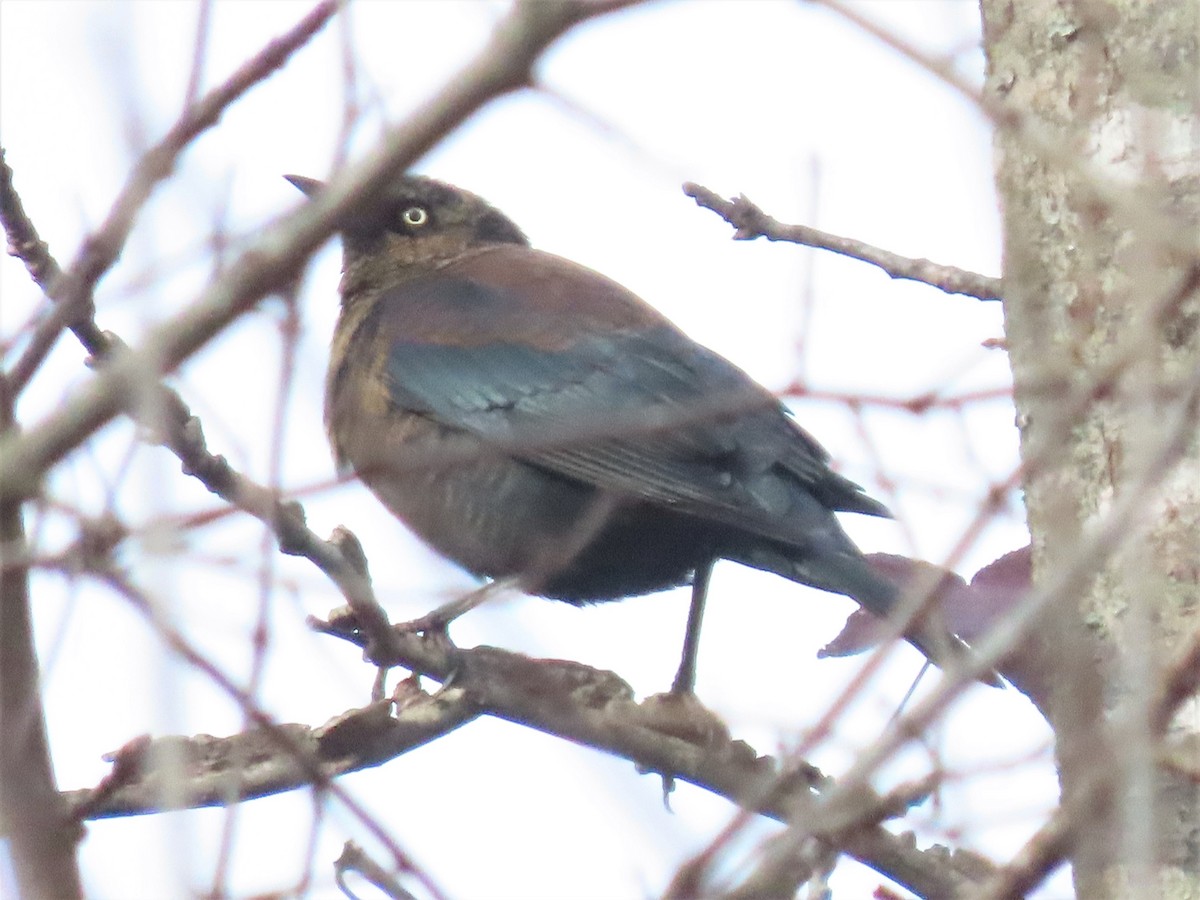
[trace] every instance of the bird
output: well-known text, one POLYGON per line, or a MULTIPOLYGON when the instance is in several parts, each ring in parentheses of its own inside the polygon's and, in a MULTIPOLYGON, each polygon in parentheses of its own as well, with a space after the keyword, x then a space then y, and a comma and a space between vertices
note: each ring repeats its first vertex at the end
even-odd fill
MULTIPOLYGON (((479 577, 514 581, 529 593, 582 606, 691 585, 692 597, 682 657, 671 691, 690 696, 694 688, 700 627, 713 565, 726 559, 852 599, 884 619, 897 611, 899 588, 873 569, 839 524, 837 512, 889 517, 888 508, 830 467, 830 455, 796 420, 777 397, 728 360, 693 340, 661 313, 614 280, 575 262, 535 248, 511 219, 474 193, 428 177, 404 173, 336 224, 344 246, 339 308, 326 379, 325 423, 336 464, 356 475, 386 508, 434 550, 479 577)), ((906 638, 934 662, 946 665, 966 647, 927 618, 909 626, 906 638)), ((311 199, 325 188, 319 180, 288 174, 287 180, 311 199)))

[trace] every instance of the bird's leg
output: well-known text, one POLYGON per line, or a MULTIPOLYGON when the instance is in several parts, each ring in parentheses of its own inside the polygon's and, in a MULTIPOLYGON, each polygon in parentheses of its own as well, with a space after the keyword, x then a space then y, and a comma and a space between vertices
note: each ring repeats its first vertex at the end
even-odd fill
POLYGON ((400 631, 412 633, 445 632, 449 624, 461 616, 482 604, 494 596, 518 584, 517 579, 505 578, 484 585, 439 607, 426 615, 394 626, 400 631))
POLYGON ((693 576, 691 600, 680 664, 672 686, 672 694, 692 694, 694 688, 699 640, 707 592, 715 560, 709 558, 697 566, 693 576))

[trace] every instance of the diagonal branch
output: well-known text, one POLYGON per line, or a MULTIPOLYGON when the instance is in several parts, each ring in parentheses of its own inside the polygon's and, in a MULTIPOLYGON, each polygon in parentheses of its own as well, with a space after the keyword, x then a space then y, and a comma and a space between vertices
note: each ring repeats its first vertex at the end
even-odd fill
POLYGON ((0 440, 0 499, 25 498, 35 494, 42 475, 55 463, 133 403, 146 383, 170 373, 269 293, 292 282, 307 256, 332 234, 347 211, 368 201, 397 172, 404 169, 485 104, 530 82, 533 65, 546 48, 570 28, 593 17, 634 4, 635 0, 610 0, 588 3, 523 0, 500 22, 484 50, 400 126, 393 130, 372 154, 334 179, 320 197, 298 209, 257 241, 217 278, 199 299, 177 315, 152 328, 139 348, 117 355, 95 379, 65 399, 58 412, 20 437, 0 440))
MULTIPOLYGON (((971 896, 973 900, 994 900, 1025 895, 1035 890, 1045 878, 1062 865, 1073 848, 1080 829, 1104 814, 1116 797, 1119 770, 1112 759, 1093 762, 1088 780, 1076 790, 1069 803, 1057 809, 1050 819, 1021 849, 1008 864, 997 870, 979 891, 971 896)), ((1163 739, 1172 719, 1184 703, 1200 692, 1200 634, 1195 634, 1164 673, 1157 691, 1151 719, 1155 739, 1163 739)), ((1116 731, 1142 718, 1136 709, 1126 709, 1116 722, 1116 731)))
POLYGON ((1004 99, 1004 90, 981 92, 956 70, 952 60, 934 57, 921 50, 915 43, 877 23, 843 0, 805 0, 819 4, 852 24, 945 84, 987 116, 997 128, 1008 130, 1030 152, 1060 171, 1077 175, 1071 186, 1101 210, 1112 214, 1117 223, 1129 227, 1150 238, 1165 251, 1184 259, 1192 258, 1195 254, 1194 225, 1180 210, 1147 203, 1143 191, 1082 158, 1075 146, 1062 140, 1059 134, 1037 116, 1004 99))
MULTIPOLYGON (((320 759, 311 750, 306 726, 280 725, 262 710, 251 695, 193 646, 180 632, 157 619, 147 596, 107 559, 81 560, 89 572, 128 601, 135 610, 155 624, 158 635, 177 656, 209 678, 238 704, 253 729, 226 741, 214 755, 214 740, 205 736, 190 738, 167 738, 157 743, 148 738, 135 739, 114 755, 115 771, 94 790, 83 793, 74 809, 76 819, 91 815, 122 788, 149 773, 150 796, 160 804, 173 802, 186 788, 180 782, 180 760, 201 780, 191 785, 202 805, 228 804, 240 796, 248 783, 267 793, 264 786, 279 783, 294 787, 299 783, 318 786, 331 793, 358 819, 402 867, 419 875, 434 900, 442 900, 443 895, 361 803, 329 779, 338 772, 326 772, 320 759)), ((343 716, 326 727, 333 734, 327 745, 335 754, 349 745, 356 731, 353 724, 338 726, 343 716)), ((468 718, 474 715, 460 704, 454 709, 468 718)), ((402 729, 402 737, 411 741, 413 728, 402 729)), ((418 727, 418 735, 440 732, 418 727)))
MULTIPOLYGON (((309 252, 329 235, 342 215, 490 99, 525 85, 538 54, 569 26, 629 2, 604 3, 519 3, 497 30, 486 51, 368 159, 333 181, 327 191, 259 241, 187 311, 153 330, 138 350, 118 353, 94 382, 68 399, 65 409, 20 439, 0 444, 0 497, 17 498, 32 495, 43 472, 102 425, 129 407, 146 381, 167 374, 270 291, 289 282, 309 252)), ((480 710, 635 759, 653 769, 682 777, 783 819, 812 808, 807 782, 781 783, 778 770, 743 745, 723 739, 713 748, 676 735, 624 694, 628 687, 618 677, 569 663, 538 663, 486 648, 452 652, 411 636, 401 636, 410 667, 444 678, 459 671, 472 716, 480 710)), ((296 546, 283 536, 295 525, 306 555, 324 568, 360 578, 339 549, 322 541, 305 528, 297 507, 280 508, 271 493, 238 478, 222 459, 206 454, 193 466, 169 439, 189 470, 201 475, 222 496, 278 527, 284 546, 296 546)), ((849 852, 888 875, 926 894, 947 894, 958 884, 934 862, 874 824, 837 835, 849 852)), ((346 750, 328 735, 346 736, 365 721, 356 717, 320 733, 314 741, 346 750)), ((172 427, 200 437, 198 424, 184 409, 172 427)), ((456 713, 433 721, 428 734, 448 729, 465 708, 455 707, 456 713)), ((113 799, 134 782, 112 783, 106 796, 113 799)), ((138 765, 127 765, 121 777, 137 775, 138 765)), ((92 794, 93 811, 102 808, 92 794)))
POLYGON ((0 154, 0 188, 3 198, 0 209, 10 240, 10 252, 22 258, 35 281, 56 302, 49 315, 38 324, 30 343, 10 373, 14 392, 19 393, 55 343, 63 328, 68 326, 97 361, 107 359, 115 349, 112 341, 94 323, 92 296, 95 285, 120 256, 139 213, 156 186, 171 174, 179 156, 196 137, 216 124, 226 109, 246 92, 278 70, 326 24, 340 6, 339 0, 322 0, 298 24, 242 65, 227 81, 188 107, 159 143, 141 156, 100 229, 85 240, 76 258, 64 273, 53 260, 17 201, 14 209, 8 201, 12 193, 11 175, 0 154))
MULTIPOLYGON (((280 502, 275 493, 238 473, 224 457, 209 452, 200 423, 177 393, 144 376, 168 373, 270 290, 289 282, 308 254, 332 233, 341 214, 370 193, 370 187, 403 167, 491 99, 524 84, 539 54, 567 29, 590 18, 631 4, 637 0, 610 0, 584 5, 568 2, 542 3, 520 2, 499 25, 489 45, 453 81, 392 134, 374 156, 335 179, 317 201, 306 204, 248 251, 191 307, 153 330, 139 350, 112 353, 113 339, 98 329, 88 312, 76 331, 88 352, 107 354, 112 360, 98 378, 74 395, 60 412, 23 439, 0 437, 0 498, 32 494, 42 471, 129 405, 129 394, 145 393, 147 380, 154 386, 155 432, 181 461, 185 471, 201 480, 209 490, 273 528, 284 551, 310 559, 336 584, 353 607, 370 609, 371 586, 338 546, 322 539, 307 527, 300 504, 280 502)), ((21 207, 7 166, 0 164, 0 208, 9 239, 40 285, 60 269, 21 207)))
MULTIPOLYGON (((1185 410, 1164 423, 1158 444, 1148 455, 1125 492, 1113 503, 1107 514, 1081 535, 1068 564, 1050 573, 1001 621, 973 647, 975 655, 955 677, 945 678, 907 714, 893 721, 880 737, 862 752, 834 788, 821 797, 818 808, 825 809, 839 805, 869 785, 869 779, 912 735, 923 733, 963 691, 967 678, 993 666, 1032 629, 1042 611, 1059 598, 1074 596, 1112 554, 1126 542, 1145 510, 1145 503, 1182 458, 1195 434, 1195 409, 1200 409, 1200 372, 1190 376, 1184 401, 1179 405, 1185 410)), ((808 841, 824 839, 822 833, 810 823, 793 823, 787 838, 793 852, 799 852, 808 841)), ((1188 670, 1187 692, 1177 688, 1167 696, 1180 699, 1195 690, 1196 674, 1188 670)), ((1196 651, 1191 649, 1187 661, 1195 660, 1196 651)), ((821 823, 818 815, 812 822, 821 823)))

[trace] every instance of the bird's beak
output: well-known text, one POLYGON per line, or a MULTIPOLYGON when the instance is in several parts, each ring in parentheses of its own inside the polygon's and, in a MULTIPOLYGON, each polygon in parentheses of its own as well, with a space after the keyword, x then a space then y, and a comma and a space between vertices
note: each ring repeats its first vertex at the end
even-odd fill
POLYGON ((285 175, 284 178, 295 187, 310 198, 315 196, 324 188, 324 183, 318 180, 298 175, 285 175))

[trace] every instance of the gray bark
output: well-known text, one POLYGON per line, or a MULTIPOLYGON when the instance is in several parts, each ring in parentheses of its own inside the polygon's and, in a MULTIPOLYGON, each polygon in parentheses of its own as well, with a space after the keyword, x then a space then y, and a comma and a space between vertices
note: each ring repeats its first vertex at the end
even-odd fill
POLYGON ((1200 630, 1200 444, 1197 440, 1197 383, 1200 371, 1200 62, 1200 14, 1195 0, 1052 2, 1048 0, 983 0, 988 103, 997 121, 997 181, 1004 210, 1006 327, 1013 369, 1036 579, 1068 561, 1117 501, 1133 492, 1141 493, 1141 518, 1081 595, 1060 597, 1045 622, 1062 651, 1061 675, 1048 714, 1056 734, 1063 804, 1091 797, 1075 814, 1086 819, 1072 856, 1078 896, 1200 896, 1200 793, 1195 772, 1162 761, 1198 738, 1200 714, 1194 698, 1165 723, 1156 723, 1172 661, 1200 630), (1087 793, 1098 771, 1112 772, 1111 790, 1087 793))

